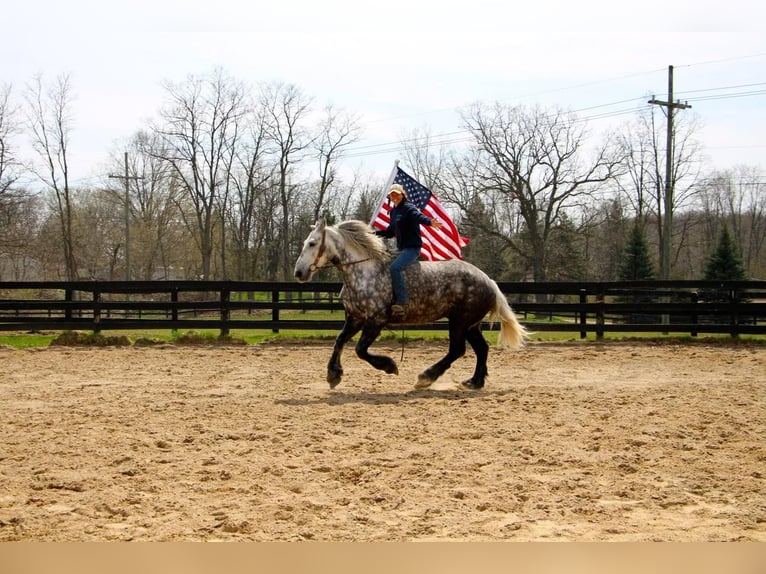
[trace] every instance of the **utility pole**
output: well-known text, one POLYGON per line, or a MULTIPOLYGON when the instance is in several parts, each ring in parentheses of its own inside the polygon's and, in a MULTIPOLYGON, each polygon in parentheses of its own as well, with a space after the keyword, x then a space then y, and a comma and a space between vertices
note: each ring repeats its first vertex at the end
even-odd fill
POLYGON ((130 281, 130 213, 129 182, 131 179, 140 180, 144 177, 136 176, 129 176, 128 163, 128 152, 124 152, 124 175, 116 175, 110 174, 108 178, 123 179, 125 188, 124 205, 125 229, 125 280, 130 281))
POLYGON ((673 114, 675 109, 687 109, 693 107, 687 103, 673 102, 673 68, 671 64, 668 68, 668 101, 660 101, 653 97, 648 103, 667 107, 667 129, 665 186, 663 232, 661 247, 661 279, 666 280, 670 279, 671 244, 672 224, 673 198, 674 189, 673 184, 673 114))

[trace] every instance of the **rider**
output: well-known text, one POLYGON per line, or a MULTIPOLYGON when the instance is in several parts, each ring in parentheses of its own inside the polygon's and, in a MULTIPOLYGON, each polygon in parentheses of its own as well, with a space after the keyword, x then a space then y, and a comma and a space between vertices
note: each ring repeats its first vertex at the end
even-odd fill
POLYGON ((404 188, 399 184, 392 184, 388 196, 390 201, 394 206, 390 213, 390 223, 386 230, 375 230, 376 235, 388 238, 396 237, 398 253, 390 265, 394 298, 394 303, 392 307, 392 315, 399 317, 404 316, 409 300, 409 294, 403 278, 402 270, 408 265, 417 260, 422 244, 419 225, 430 226, 441 230, 443 224, 422 214, 415 205, 408 201, 404 188))

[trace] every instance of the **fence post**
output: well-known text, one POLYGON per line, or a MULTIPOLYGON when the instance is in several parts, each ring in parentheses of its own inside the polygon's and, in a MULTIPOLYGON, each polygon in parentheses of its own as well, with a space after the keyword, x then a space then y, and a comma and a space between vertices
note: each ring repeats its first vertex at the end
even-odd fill
MULTIPOLYGON (((699 301, 699 292, 695 291, 691 293, 691 301, 696 305, 699 301)), ((691 320, 694 325, 698 325, 698 314, 695 310, 691 316, 691 320)), ((695 329, 691 331, 691 336, 696 337, 698 336, 698 331, 695 329)))
POLYGON ((93 330, 94 334, 100 334, 101 306, 100 304, 101 300, 101 293, 98 287, 94 287, 92 295, 93 305, 93 330))
POLYGON ((170 293, 171 301, 171 319, 173 323, 172 333, 175 334, 178 330, 176 324, 179 316, 178 312, 179 290, 178 288, 174 288, 170 293))
MULTIPOLYGON (((276 323, 279 321, 279 290, 272 290, 272 321, 276 323)), ((272 333, 279 333, 279 329, 275 326, 272 326, 272 333)))
POLYGON ((731 310, 730 320, 731 328, 731 334, 730 332, 732 338, 738 338, 739 332, 738 327, 739 319, 739 315, 737 307, 737 290, 733 288, 729 290, 729 303, 731 310))
MULTIPOLYGON (((580 334, 580 338, 583 339, 587 337, 586 322, 586 311, 583 309, 581 309, 580 314, 580 328, 581 326, 580 334)), ((585 305, 587 302, 587 293, 585 289, 581 289, 579 296, 579 301, 581 305, 585 305)))
POLYGON ((604 336, 604 325, 605 321, 604 310, 604 305, 605 297, 603 292, 599 292, 596 297, 596 301, 599 305, 597 309, 596 317, 596 321, 597 327, 596 336, 597 340, 602 340, 604 336))
POLYGON ((229 320, 230 322, 230 290, 222 288, 220 292, 220 301, 221 309, 220 316, 222 323, 220 331, 220 337, 228 337, 230 333, 229 320))
POLYGON ((67 321, 71 321, 73 316, 71 303, 73 302, 73 288, 65 288, 65 300, 69 305, 66 306, 64 314, 67 321))

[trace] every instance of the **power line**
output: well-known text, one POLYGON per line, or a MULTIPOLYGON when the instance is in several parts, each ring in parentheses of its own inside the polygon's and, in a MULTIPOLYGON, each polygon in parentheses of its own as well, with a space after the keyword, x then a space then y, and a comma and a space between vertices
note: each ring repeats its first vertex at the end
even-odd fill
POLYGON ((717 91, 732 89, 747 88, 766 85, 766 82, 759 82, 761 83, 739 84, 741 85, 726 86, 714 88, 710 88, 694 90, 688 90, 680 93, 683 94, 688 94, 704 92, 717 91))
POLYGON ((755 58, 762 57, 766 56, 766 52, 760 53, 719 59, 699 62, 677 66, 678 67, 691 67, 707 65, 749 59, 755 58))
POLYGON ((762 95, 766 95, 766 90, 756 90, 758 91, 742 92, 738 93, 728 94, 713 95, 704 97, 696 98, 688 98, 688 101, 693 101, 697 102, 702 101, 709 101, 725 99, 729 99, 762 95))
MULTIPOLYGON (((630 78, 653 74, 666 69, 658 68, 646 71, 632 73, 596 81, 583 83, 519 96, 515 99, 521 99, 583 88, 630 78)), ((766 56, 766 52, 751 54, 691 63, 676 67, 695 67, 757 58, 766 56)), ((440 112, 459 110, 469 105, 463 105, 450 108, 444 108, 408 115, 377 119, 366 123, 371 124, 440 112)), ((344 157, 362 157, 366 155, 375 155, 372 153, 362 153, 362 149, 370 149, 374 147, 387 148, 379 153, 390 153, 389 147, 397 142, 385 142, 380 144, 372 144, 355 148, 352 150, 360 150, 358 154, 354 152, 344 157)), ((719 91, 729 89, 735 89, 765 85, 764 83, 755 83, 681 92, 685 94, 689 94, 707 91, 719 91)), ((627 110, 623 110, 598 116, 594 116, 585 119, 605 119, 639 111, 640 107, 627 110)), ((585 111, 644 99, 640 97, 591 106, 577 111, 585 111)), ((718 97, 709 99, 722 99, 760 95, 760 92, 753 92, 729 95, 722 95, 718 97)), ((694 98, 694 101, 706 101, 700 98, 694 98)), ((467 133, 466 129, 456 133, 467 133)), ((438 134, 434 137, 439 137, 447 134, 438 134)))
MULTIPOLYGON (((460 130, 411 138, 401 141, 391 141, 349 148, 348 153, 344 154, 344 158, 354 158, 393 153, 405 150, 403 143, 414 143, 425 140, 433 140, 425 143, 426 147, 471 141, 470 130, 460 130), (449 136, 458 136, 462 134, 467 134, 457 139, 443 140, 438 138, 449 136)), ((602 120, 637 113, 642 110, 644 106, 635 106, 581 117, 575 121, 581 122, 602 120)), ((748 91, 710 95, 684 99, 695 102, 755 96, 766 94, 766 90, 748 91)), ((643 101, 645 97, 636 97, 590 106, 571 111, 577 113, 609 107, 625 103, 643 101)), ((766 83, 753 83, 687 91, 682 93, 686 94, 708 92, 766 85, 766 83)))

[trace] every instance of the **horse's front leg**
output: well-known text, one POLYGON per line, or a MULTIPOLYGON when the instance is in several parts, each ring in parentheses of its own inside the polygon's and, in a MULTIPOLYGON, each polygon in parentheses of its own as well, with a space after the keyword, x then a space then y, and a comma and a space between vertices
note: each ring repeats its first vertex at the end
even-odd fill
POLYGON ((327 381, 332 389, 340 383, 343 375, 343 370, 341 364, 341 355, 345 344, 360 330, 362 325, 360 321, 355 321, 347 317, 344 325, 341 331, 336 338, 332 355, 328 363, 327 372, 327 381))
POLYGON ((375 368, 383 371, 389 374, 398 374, 398 367, 394 360, 387 356, 377 355, 369 353, 368 349, 379 335, 383 328, 383 324, 371 323, 366 323, 362 329, 362 333, 356 346, 356 353, 359 358, 366 361, 375 368))

